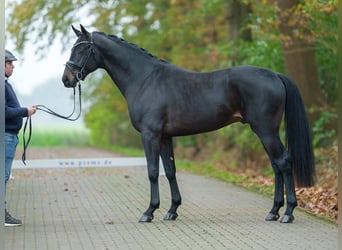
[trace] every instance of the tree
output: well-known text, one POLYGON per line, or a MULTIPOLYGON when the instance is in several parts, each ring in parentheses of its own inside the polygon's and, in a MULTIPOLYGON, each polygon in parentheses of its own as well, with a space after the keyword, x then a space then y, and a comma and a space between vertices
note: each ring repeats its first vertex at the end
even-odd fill
POLYGON ((315 57, 315 49, 314 42, 305 37, 311 37, 310 30, 302 25, 303 19, 307 18, 306 15, 301 12, 302 8, 302 5, 299 0, 286 0, 288 1, 278 0, 279 11, 278 15, 279 19, 279 27, 281 35, 281 39, 287 74, 294 79, 298 85, 304 101, 307 107, 315 107, 320 106, 325 103, 319 83, 318 72, 315 57))
MULTIPOLYGON (((42 54, 54 39, 58 39, 69 50, 75 38, 70 28, 71 24, 83 24, 97 30, 117 35, 144 48, 159 57, 191 70, 205 71, 245 64, 251 64, 265 67, 284 73, 284 65, 297 83, 309 85, 310 95, 304 99, 310 104, 317 98, 307 101, 311 94, 323 93, 324 100, 333 106, 337 99, 336 91, 337 39, 337 0, 296 1, 295 6, 291 8, 283 7, 283 14, 277 16, 279 9, 276 1, 260 0, 256 1, 246 0, 156 0, 152 1, 148 0, 60 0, 56 1, 36 0, 22 0, 21 2, 8 0, 6 8, 6 29, 14 40, 19 50, 32 45, 42 54), (295 68, 288 57, 287 46, 291 46, 291 52, 303 45, 310 50, 310 56, 315 58, 307 62, 307 54, 297 55, 302 62, 295 68), (297 68, 302 67, 300 76, 305 76, 306 81, 297 78, 297 68), (284 28, 286 21, 278 22, 287 18, 289 22, 284 28), (312 89, 312 82, 317 90, 312 89), (282 48, 285 52, 283 57, 282 48)), ((91 105, 86 115, 87 126, 92 127, 93 131, 105 139, 115 137, 113 128, 123 128, 122 121, 127 107, 117 91, 108 93, 109 85, 114 85, 102 73, 96 75, 96 88, 87 87, 85 91, 91 105), (101 109, 107 117, 102 119, 103 115, 95 115, 101 109), (102 131, 107 131, 113 135, 105 135, 102 131)), ((278 2, 289 2, 295 4, 295 0, 283 1, 278 2)))
POLYGON ((251 41, 252 39, 252 33, 250 28, 248 27, 247 22, 248 18, 252 11, 251 7, 251 3, 245 3, 241 1, 237 0, 233 0, 227 9, 227 18, 229 26, 229 31, 228 29, 230 39, 241 39, 247 41, 251 41))

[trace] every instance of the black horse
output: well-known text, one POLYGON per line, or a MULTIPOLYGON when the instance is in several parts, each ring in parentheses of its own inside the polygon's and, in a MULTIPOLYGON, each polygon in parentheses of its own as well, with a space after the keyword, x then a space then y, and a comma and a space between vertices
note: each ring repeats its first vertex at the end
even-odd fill
POLYGON ((286 191, 287 208, 280 222, 289 223, 293 221, 293 210, 297 205, 294 176, 298 185, 305 187, 313 185, 314 179, 314 159, 308 121, 301 97, 295 83, 284 75, 264 68, 249 66, 244 66, 204 73, 192 72, 159 59, 137 46, 115 36, 97 32, 89 33, 81 24, 81 31, 72 27, 78 38, 73 47, 62 78, 65 87, 74 87, 90 73, 99 68, 105 69, 117 86, 127 101, 130 118, 134 128, 140 132, 146 156, 151 193, 149 206, 140 219, 139 222, 152 222, 153 214, 160 204, 158 179, 159 175, 159 155, 161 157, 170 186, 172 198, 172 204, 163 220, 175 220, 178 216, 176 211, 181 202, 181 197, 177 183, 172 140, 173 136, 183 136, 215 130, 236 122, 248 123, 260 139, 268 155, 275 174, 275 182, 274 205, 265 220, 270 221, 279 220, 279 210, 284 204, 284 187, 286 191), (287 151, 279 138, 279 129, 283 114, 285 114, 287 151))

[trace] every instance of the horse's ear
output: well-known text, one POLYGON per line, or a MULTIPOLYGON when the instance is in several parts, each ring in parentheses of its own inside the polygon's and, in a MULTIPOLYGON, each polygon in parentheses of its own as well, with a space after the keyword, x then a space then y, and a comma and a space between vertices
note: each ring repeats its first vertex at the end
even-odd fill
POLYGON ((86 35, 90 33, 85 29, 83 25, 80 24, 82 34, 86 35))
POLYGON ((77 36, 79 37, 82 33, 78 30, 72 25, 72 28, 74 32, 76 35, 77 36))

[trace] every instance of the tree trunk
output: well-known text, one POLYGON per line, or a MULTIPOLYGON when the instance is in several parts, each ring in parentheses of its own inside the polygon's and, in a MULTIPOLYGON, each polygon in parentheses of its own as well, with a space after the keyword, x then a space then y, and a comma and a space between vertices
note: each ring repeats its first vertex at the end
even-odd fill
POLYGON ((250 4, 247 5, 243 3, 239 0, 233 0, 233 2, 228 6, 227 13, 228 13, 227 18, 229 26, 229 38, 232 39, 241 39, 247 41, 251 41, 252 39, 252 35, 251 30, 244 25, 244 22, 252 10, 250 4))
POLYGON ((279 20, 279 29, 281 34, 283 51, 287 73, 296 83, 298 86, 305 104, 307 108, 316 107, 320 107, 324 102, 323 95, 319 83, 317 67, 315 60, 315 49, 313 43, 304 37, 311 31, 305 30, 299 34, 297 32, 304 29, 295 21, 296 17, 294 12, 300 0, 278 0, 278 6, 280 10, 278 14, 279 20))

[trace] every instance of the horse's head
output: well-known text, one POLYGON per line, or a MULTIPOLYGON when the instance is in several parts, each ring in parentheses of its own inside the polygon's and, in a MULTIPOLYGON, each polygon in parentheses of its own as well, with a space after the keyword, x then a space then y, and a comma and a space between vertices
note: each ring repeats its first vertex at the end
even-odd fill
POLYGON ((62 78, 65 87, 75 87, 80 80, 84 80, 88 74, 96 70, 98 66, 96 62, 95 47, 93 40, 92 33, 90 33, 80 24, 81 31, 72 26, 72 30, 73 29, 78 38, 73 46, 71 50, 71 54, 69 60, 66 65, 62 78))

